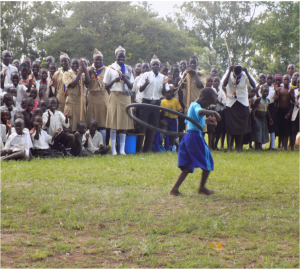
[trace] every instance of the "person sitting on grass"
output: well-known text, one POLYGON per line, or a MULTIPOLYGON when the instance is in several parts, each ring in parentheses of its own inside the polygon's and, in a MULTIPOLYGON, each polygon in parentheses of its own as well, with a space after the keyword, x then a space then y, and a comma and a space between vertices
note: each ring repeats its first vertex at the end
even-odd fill
POLYGON ((11 116, 11 120, 10 120, 12 125, 14 126, 14 118, 15 114, 17 111, 17 110, 13 105, 13 95, 10 93, 6 93, 4 96, 4 105, 0 107, 0 112, 4 110, 8 110, 9 111, 11 116))
POLYGON ((55 138, 59 133, 62 129, 57 129, 53 135, 54 136, 51 136, 45 131, 42 128, 43 121, 41 116, 37 115, 36 114, 33 118, 34 131, 31 135, 33 147, 32 152, 33 157, 48 158, 62 157, 65 156, 61 152, 54 150, 50 149, 49 142, 53 142, 55 138))
MULTIPOLYGON (((1 128, 5 128, 5 132, 7 137, 11 134, 12 130, 12 126, 10 121, 11 119, 11 115, 9 110, 8 109, 5 109, 1 110, 1 128)), ((1 132, 4 132, 2 129, 1 132)), ((5 142, 4 140, 3 142, 5 142)))
POLYGON ((91 154, 92 153, 85 149, 83 149, 83 137, 87 129, 86 123, 83 121, 78 121, 77 124, 77 130, 74 135, 75 139, 75 140, 71 147, 70 154, 75 157, 85 157, 91 155, 91 154))
POLYGON ((31 139, 29 133, 23 131, 24 127, 24 120, 20 119, 16 119, 15 122, 15 128, 16 132, 12 133, 8 138, 5 145, 4 150, 1 154, 2 155, 1 160, 5 161, 9 160, 13 160, 28 159, 30 155, 30 148, 32 148, 32 144, 31 139))
MULTIPOLYGON (((189 173, 193 173, 195 168, 202 168, 202 176, 200 186, 198 190, 198 194, 212 195, 215 191, 207 189, 205 186, 207 180, 210 172, 214 170, 214 162, 209 149, 203 137, 202 131, 192 123, 186 120, 187 126, 187 131, 180 143, 178 153, 178 167, 182 170, 174 186, 168 194, 176 196, 180 195, 179 188, 189 173)), ((199 97, 196 101, 191 103, 188 111, 187 116, 195 120, 200 123, 203 128, 206 124, 216 125, 216 119, 213 117, 209 117, 204 120, 204 115, 214 115, 220 122, 221 118, 217 112, 204 109, 202 109, 208 107, 212 104, 215 104, 217 100, 217 95, 212 88, 204 88, 201 92, 199 97)))
MULTIPOLYGON (((21 111, 17 111, 15 115, 14 120, 21 119, 24 121, 25 120, 24 117, 23 113, 21 111)), ((30 136, 32 132, 33 134, 33 132, 32 128, 30 132, 29 129, 24 127, 23 130, 23 132, 26 132, 30 134, 30 136)), ((11 133, 15 133, 16 131, 15 127, 12 127, 11 129, 11 133)))
POLYGON ((83 135, 83 141, 85 149, 89 151, 94 154, 105 154, 112 148, 108 145, 109 146, 104 146, 103 143, 103 138, 102 134, 98 131, 97 132, 98 125, 97 121, 93 119, 91 119, 89 124, 89 128, 86 132, 84 137, 83 135))

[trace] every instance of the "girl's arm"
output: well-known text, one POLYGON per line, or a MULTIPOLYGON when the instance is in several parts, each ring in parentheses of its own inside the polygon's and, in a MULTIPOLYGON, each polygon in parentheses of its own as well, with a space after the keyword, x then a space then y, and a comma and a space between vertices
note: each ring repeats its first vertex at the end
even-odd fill
POLYGON ((256 88, 255 81, 252 79, 247 70, 247 68, 243 67, 242 70, 243 71, 245 72, 248 78, 249 82, 252 87, 252 88, 256 88))
POLYGON ((198 114, 201 116, 202 115, 212 115, 216 117, 219 122, 221 119, 221 117, 218 112, 210 110, 205 109, 201 109, 198 114))
POLYGON ((226 87, 228 85, 228 81, 229 81, 230 74, 233 70, 234 66, 230 66, 229 69, 228 73, 226 77, 223 82, 223 85, 221 86, 226 87))

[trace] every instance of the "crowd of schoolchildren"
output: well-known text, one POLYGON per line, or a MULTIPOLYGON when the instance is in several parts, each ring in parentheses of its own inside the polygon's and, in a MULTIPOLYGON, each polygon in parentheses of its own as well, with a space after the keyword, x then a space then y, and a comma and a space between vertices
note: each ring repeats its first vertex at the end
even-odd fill
MULTIPOLYGON (((212 88, 217 95, 217 102, 206 109, 218 112, 221 117, 216 123, 204 126, 203 133, 208 135, 208 145, 211 150, 224 149, 224 141, 227 133, 227 150, 232 150, 235 140, 237 151, 240 145, 246 144, 260 151, 266 143, 270 142, 269 150, 275 150, 275 138, 278 137, 278 148, 294 150, 297 135, 299 131, 299 100, 300 96, 299 83, 300 77, 293 64, 289 64, 286 75, 259 74, 259 80, 256 84, 245 68, 238 65, 230 67, 221 79, 218 75, 218 70, 214 67, 206 77, 204 70, 197 71, 198 58, 192 55, 188 61, 183 60, 178 64, 172 64, 170 71, 167 64, 162 64, 155 54, 150 61, 136 64, 133 68, 124 64, 126 52, 120 45, 115 51, 116 62, 104 67, 102 53, 96 49, 93 53, 93 64, 86 58, 70 58, 66 53, 60 52, 60 66, 56 65, 54 56, 46 57, 46 68, 40 68, 40 62, 30 55, 21 61, 11 59, 10 51, 3 51, 1 69, 1 139, 0 143, 2 160, 21 159, 39 157, 88 156, 92 154, 105 154, 109 152, 113 155, 125 155, 126 134, 137 134, 136 153, 147 152, 176 151, 182 137, 170 136, 151 131, 137 124, 126 114, 125 107, 131 103, 142 103, 156 105, 174 110, 186 115, 189 105, 197 99, 204 88, 212 88), (239 120, 249 122, 242 132, 234 130, 239 128, 239 120), (239 85, 247 85, 246 95, 238 90, 239 85), (250 117, 243 118, 243 109, 250 111, 250 117), (228 100, 229 91, 232 102, 228 100), (231 92, 231 85, 235 86, 231 92), (117 142, 119 149, 117 153, 117 142)), ((171 113, 145 107, 130 110, 134 115, 148 124, 175 132, 185 132, 186 122, 181 118, 171 113)), ((213 117, 214 113, 205 117, 213 117)))

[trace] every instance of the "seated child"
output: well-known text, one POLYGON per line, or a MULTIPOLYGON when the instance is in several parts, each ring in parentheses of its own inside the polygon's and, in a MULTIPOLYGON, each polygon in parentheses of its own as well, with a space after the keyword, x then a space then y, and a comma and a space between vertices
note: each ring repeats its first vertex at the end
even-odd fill
POLYGON ((60 133, 56 136, 53 142, 50 142, 50 147, 55 150, 59 151, 63 149, 64 154, 67 155, 66 151, 64 149, 65 147, 69 149, 70 149, 75 139, 74 135, 69 133, 65 133, 63 130, 63 126, 68 127, 69 127, 69 110, 66 110, 64 114, 60 111, 56 110, 58 106, 57 98, 56 97, 53 97, 49 98, 49 106, 47 112, 43 112, 43 124, 42 128, 45 129, 50 136, 53 136, 56 131, 56 130, 61 129, 60 133))
POLYGON ((89 151, 94 154, 105 154, 110 150, 110 146, 104 146, 103 143, 103 138, 102 134, 98 131, 97 132, 98 125, 97 121, 93 119, 92 119, 89 124, 89 128, 86 132, 84 137, 83 135, 83 141, 85 149, 89 151))
MULTIPOLYGON (((15 115, 15 120, 19 118, 23 120, 24 122, 24 116, 22 112, 21 111, 17 111, 15 115)), ((30 135, 35 131, 32 129, 30 130, 24 127, 23 132, 26 132, 30 134, 30 135)), ((11 133, 12 133, 16 132, 15 127, 12 127, 11 129, 11 133)))
POLYGON ((10 123, 11 121, 12 126, 14 126, 14 118, 15 114, 17 111, 17 110, 13 105, 13 97, 11 93, 8 93, 4 95, 4 105, 0 107, 0 112, 4 110, 8 110, 10 112, 11 118, 10 123))
MULTIPOLYGON (((215 192, 206 188, 205 185, 209 175, 210 171, 214 170, 214 162, 209 149, 202 135, 202 130, 200 130, 192 123, 186 120, 187 126, 187 131, 180 143, 178 153, 178 167, 182 170, 174 186, 168 194, 176 196, 180 195, 179 188, 189 173, 193 173, 195 168, 202 168, 202 176, 200 186, 198 190, 198 194, 212 195, 215 192)), ((212 88, 205 88, 201 90, 199 98, 194 102, 192 102, 188 110, 187 116, 195 120, 200 123, 203 128, 205 124, 211 124, 216 125, 216 118, 210 117, 204 119, 204 115, 214 115, 218 120, 222 120, 220 116, 216 111, 210 111, 202 108, 208 107, 212 104, 215 104, 217 100, 217 95, 212 88)))
MULTIPOLYGON (((174 110, 174 111, 183 112, 183 109, 180 104, 178 100, 174 98, 174 90, 172 89, 168 90, 165 95, 166 99, 162 100, 161 103, 161 107, 163 107, 174 110)), ((168 130, 175 132, 177 132, 177 128, 178 124, 177 120, 178 116, 168 112, 163 112, 164 118, 165 119, 167 120, 168 124, 168 130)), ((175 136, 169 136, 170 145, 171 149, 175 144, 175 136)))
POLYGON ((83 121, 78 121, 77 126, 77 130, 74 135, 75 139, 75 140, 71 147, 70 154, 75 157, 85 157, 91 155, 91 154, 92 153, 87 150, 83 149, 83 135, 85 134, 87 127, 85 122, 83 121))
POLYGON ((42 129, 42 123, 43 125, 42 117, 36 114, 33 118, 33 124, 35 129, 33 134, 31 134, 32 142, 33 145, 32 154, 35 157, 45 158, 50 157, 48 158, 62 157, 65 155, 64 154, 58 151, 54 150, 50 148, 49 143, 54 141, 55 138, 61 130, 57 129, 53 135, 54 136, 50 136, 47 132, 42 129))
POLYGON ((21 105, 22 100, 24 97, 29 95, 29 91, 28 90, 24 85, 20 85, 19 83, 20 77, 18 72, 12 72, 11 77, 12 84, 6 84, 4 85, 4 89, 7 90, 12 87, 14 87, 15 88, 17 92, 16 101, 16 106, 17 110, 22 110, 21 105))
MULTIPOLYGON (((30 97, 34 100, 37 98, 37 89, 33 86, 32 88, 31 86, 29 97, 30 97)), ((40 102, 34 101, 34 105, 33 110, 30 112, 34 113, 35 109, 38 107, 39 103, 40 102)))
POLYGON ((269 142, 268 127, 266 117, 268 113, 269 117, 269 124, 272 125, 273 123, 270 113, 269 109, 268 108, 270 101, 267 97, 269 93, 269 88, 267 84, 261 86, 261 94, 262 96, 257 98, 254 103, 252 109, 253 123, 254 123, 252 128, 251 135, 251 140, 255 142, 255 149, 257 150, 261 150, 262 146, 262 144, 269 142))
POLYGON ((32 117, 33 115, 32 110, 34 106, 34 102, 33 98, 29 97, 24 97, 22 101, 22 104, 24 108, 24 110, 22 110, 22 114, 24 115, 25 128, 29 129, 29 130, 33 128, 32 117))
MULTIPOLYGON (((12 132, 12 126, 10 121, 11 119, 11 115, 7 108, 6 109, 1 111, 1 133, 5 133, 6 137, 8 137, 12 132)), ((2 142, 5 142, 6 140, 7 139, 2 139, 2 142)))
POLYGON ((27 158, 29 158, 30 154, 30 149, 32 145, 31 139, 29 133, 25 132, 23 132, 24 126, 24 121, 21 119, 16 119, 15 122, 15 128, 16 132, 11 134, 8 138, 5 145, 4 150, 4 151, 1 158, 3 161, 15 159, 16 160, 27 158))
MULTIPOLYGON (((160 132, 156 132, 152 147, 152 151, 155 152, 163 152, 168 151, 170 150, 169 137, 168 135, 159 133, 160 132), (164 138, 164 142, 163 144, 163 140, 164 138)), ((162 119, 161 121, 160 119, 160 128, 164 130, 167 130, 168 128, 168 122, 166 119, 162 119)))

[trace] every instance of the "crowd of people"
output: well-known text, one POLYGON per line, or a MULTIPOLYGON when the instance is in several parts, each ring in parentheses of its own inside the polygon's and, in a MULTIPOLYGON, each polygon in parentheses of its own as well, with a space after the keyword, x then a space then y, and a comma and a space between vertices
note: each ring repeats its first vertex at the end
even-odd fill
MULTIPOLYGON (((134 67, 125 64, 126 52, 120 45, 115 51, 115 62, 108 66, 103 65, 104 55, 98 50, 94 49, 92 65, 86 57, 70 59, 66 53, 60 52, 60 62, 58 67, 53 56, 46 57, 46 68, 41 68, 41 62, 31 55, 21 60, 13 60, 10 51, 3 51, 1 69, 1 159, 6 160, 39 157, 88 156, 92 154, 118 154, 125 155, 126 135, 137 134, 136 153, 146 152, 177 151, 180 142, 186 135, 179 137, 164 135, 159 132, 152 131, 134 122, 126 112, 126 105, 133 103, 141 103, 164 107, 187 115, 190 106, 199 99, 202 91, 207 88, 213 89, 217 97, 215 102, 203 102, 206 107, 203 124, 203 134, 208 134, 208 149, 215 150, 224 149, 224 141, 227 134, 227 151, 232 151, 234 144, 237 151, 241 151, 245 143, 260 151, 266 143, 270 142, 269 150, 275 150, 275 140, 278 136, 278 148, 294 150, 297 135, 299 131, 299 75, 293 64, 288 65, 286 75, 260 74, 256 83, 246 68, 238 64, 229 67, 223 76, 219 78, 217 68, 213 68, 207 76, 205 70, 198 71, 198 58, 194 56, 172 65, 170 71, 167 64, 161 63, 156 55, 148 62, 137 63, 134 67)), ((130 112, 147 124, 174 132, 186 132, 187 122, 182 118, 168 112, 161 111, 150 106, 133 108, 130 112)))

